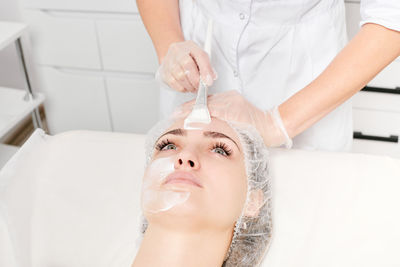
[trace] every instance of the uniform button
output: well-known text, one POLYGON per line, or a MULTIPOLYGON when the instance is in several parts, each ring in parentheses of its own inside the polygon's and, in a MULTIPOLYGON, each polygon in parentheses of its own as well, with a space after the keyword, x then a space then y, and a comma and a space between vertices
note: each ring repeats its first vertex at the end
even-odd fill
POLYGON ((240 13, 239 16, 240 19, 243 20, 245 19, 246 15, 244 13, 240 13))
POLYGON ((238 74, 237 70, 233 70, 233 74, 235 78, 236 76, 237 78, 238 74))

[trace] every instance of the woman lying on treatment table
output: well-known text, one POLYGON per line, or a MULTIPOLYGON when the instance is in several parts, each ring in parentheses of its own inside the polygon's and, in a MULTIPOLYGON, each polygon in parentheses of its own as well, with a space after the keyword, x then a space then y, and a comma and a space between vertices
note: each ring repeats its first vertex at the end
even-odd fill
POLYGON ((198 130, 183 130, 183 120, 160 123, 151 130, 147 142, 147 165, 143 179, 142 194, 142 210, 145 218, 143 224, 143 239, 132 267, 165 266, 183 267, 208 266, 258 266, 268 249, 271 236, 271 191, 267 165, 267 151, 260 136, 252 127, 228 123, 213 118, 211 123, 198 130))

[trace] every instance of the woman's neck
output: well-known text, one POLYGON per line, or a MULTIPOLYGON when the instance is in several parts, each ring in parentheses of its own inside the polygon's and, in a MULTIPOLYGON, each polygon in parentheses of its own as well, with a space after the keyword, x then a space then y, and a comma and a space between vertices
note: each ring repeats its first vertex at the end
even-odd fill
POLYGON ((193 233, 183 232, 178 229, 175 231, 157 226, 149 225, 146 231, 139 250, 131 267, 149 267, 147 266, 158 267, 170 266, 179 267, 185 267, 189 266, 194 267, 200 266, 219 267, 222 265, 226 252, 228 249, 231 241, 232 229, 228 231, 218 231, 204 230, 193 233))

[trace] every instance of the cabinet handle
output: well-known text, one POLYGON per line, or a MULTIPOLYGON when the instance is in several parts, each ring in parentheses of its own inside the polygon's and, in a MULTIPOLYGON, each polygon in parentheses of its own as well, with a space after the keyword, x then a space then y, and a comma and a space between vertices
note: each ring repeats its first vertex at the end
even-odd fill
POLYGON ((391 135, 388 137, 379 136, 367 135, 362 134, 362 132, 353 132, 353 138, 356 139, 371 140, 376 141, 380 141, 389 142, 398 143, 399 139, 399 136, 397 135, 391 135))
POLYGON ((396 87, 395 89, 391 89, 385 88, 375 87, 365 86, 362 90, 362 91, 373 92, 385 93, 396 94, 400 94, 400 87, 396 87))

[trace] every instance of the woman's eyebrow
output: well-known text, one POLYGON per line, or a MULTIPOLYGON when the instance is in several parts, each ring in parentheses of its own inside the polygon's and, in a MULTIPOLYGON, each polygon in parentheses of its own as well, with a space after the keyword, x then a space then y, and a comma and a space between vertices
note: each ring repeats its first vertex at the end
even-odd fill
POLYGON ((225 138, 229 139, 236 145, 240 152, 240 149, 238 145, 233 139, 228 136, 224 134, 219 132, 210 131, 206 131, 202 133, 204 134, 203 135, 207 137, 216 138, 225 138))
POLYGON ((157 139, 156 144, 160 138, 161 139, 164 136, 168 134, 170 134, 184 136, 186 135, 186 130, 180 129, 181 128, 177 129, 174 129, 167 132, 163 134, 157 139))

